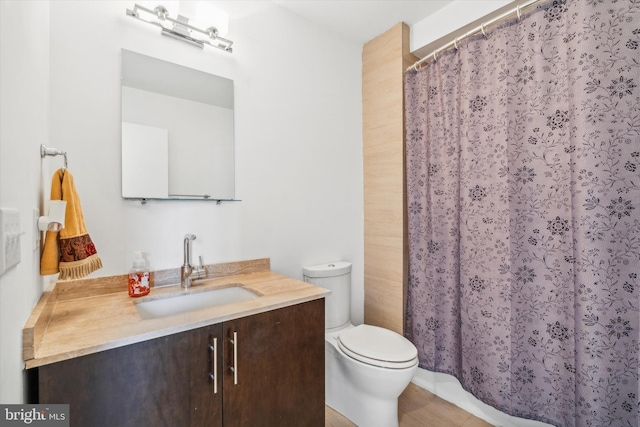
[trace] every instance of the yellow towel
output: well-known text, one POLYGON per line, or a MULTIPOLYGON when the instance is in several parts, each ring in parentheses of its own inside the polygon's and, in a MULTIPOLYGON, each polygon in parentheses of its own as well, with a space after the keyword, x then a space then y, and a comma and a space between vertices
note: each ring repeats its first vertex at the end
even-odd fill
POLYGON ((67 202, 65 217, 65 228, 59 232, 47 231, 41 261, 40 275, 50 275, 60 273, 59 280, 78 279, 86 276, 102 267, 102 262, 88 233, 85 225, 79 197, 73 181, 73 175, 67 170, 58 169, 53 175, 51 190, 51 200, 62 200, 67 202))

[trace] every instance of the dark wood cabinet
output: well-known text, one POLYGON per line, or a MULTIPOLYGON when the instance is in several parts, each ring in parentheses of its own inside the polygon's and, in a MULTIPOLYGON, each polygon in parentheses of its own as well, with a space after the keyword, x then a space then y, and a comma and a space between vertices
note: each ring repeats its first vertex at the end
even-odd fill
POLYGON ((257 427, 298 426, 324 426, 324 298, 308 302, 102 352, 71 359, 37 368, 38 400, 42 403, 70 403, 71 426, 193 426, 244 426, 257 427), (215 384, 212 373, 218 376, 215 384))
POLYGON ((263 427, 286 426, 324 426, 324 298, 287 308, 272 311, 223 323, 226 343, 232 341, 234 332, 237 336, 236 343, 225 347, 224 354, 225 359, 232 362, 236 353, 237 369, 234 373, 229 368, 224 375, 224 427, 240 426, 263 427))
POLYGON ((209 367, 213 365, 212 354, 207 345, 215 338, 222 336, 222 325, 218 324, 64 361, 38 368, 39 398, 40 403, 61 403, 70 404, 71 426, 220 426, 222 419, 222 394, 212 394, 212 381, 209 377, 209 367))

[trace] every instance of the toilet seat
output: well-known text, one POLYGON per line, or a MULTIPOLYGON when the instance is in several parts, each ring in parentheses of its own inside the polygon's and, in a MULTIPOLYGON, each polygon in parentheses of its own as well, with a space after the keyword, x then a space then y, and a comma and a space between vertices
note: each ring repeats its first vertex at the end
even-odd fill
POLYGON ((352 358, 365 363, 379 367, 397 369, 409 368, 415 366, 417 362, 417 349, 411 342, 404 337, 392 331, 376 326, 362 324, 342 332, 337 339, 339 347, 343 352, 352 358))

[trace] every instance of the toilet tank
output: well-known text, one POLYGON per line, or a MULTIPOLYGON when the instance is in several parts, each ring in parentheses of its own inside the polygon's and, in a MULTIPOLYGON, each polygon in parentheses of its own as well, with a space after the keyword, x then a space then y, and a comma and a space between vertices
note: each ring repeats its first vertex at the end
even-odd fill
POLYGON ((333 262, 329 263, 303 267, 303 271, 304 281, 329 290, 332 292, 325 298, 325 329, 331 329, 343 327, 350 322, 351 272, 351 262, 333 262))

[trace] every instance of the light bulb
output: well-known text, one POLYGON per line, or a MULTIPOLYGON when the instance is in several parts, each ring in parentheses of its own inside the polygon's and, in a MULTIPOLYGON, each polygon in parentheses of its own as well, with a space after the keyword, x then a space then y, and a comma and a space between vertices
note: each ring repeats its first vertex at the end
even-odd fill
POLYGON ((207 29, 214 26, 218 31, 219 36, 223 37, 228 33, 229 23, 229 14, 207 1, 195 1, 195 13, 192 20, 192 25, 199 27, 197 28, 207 29))

